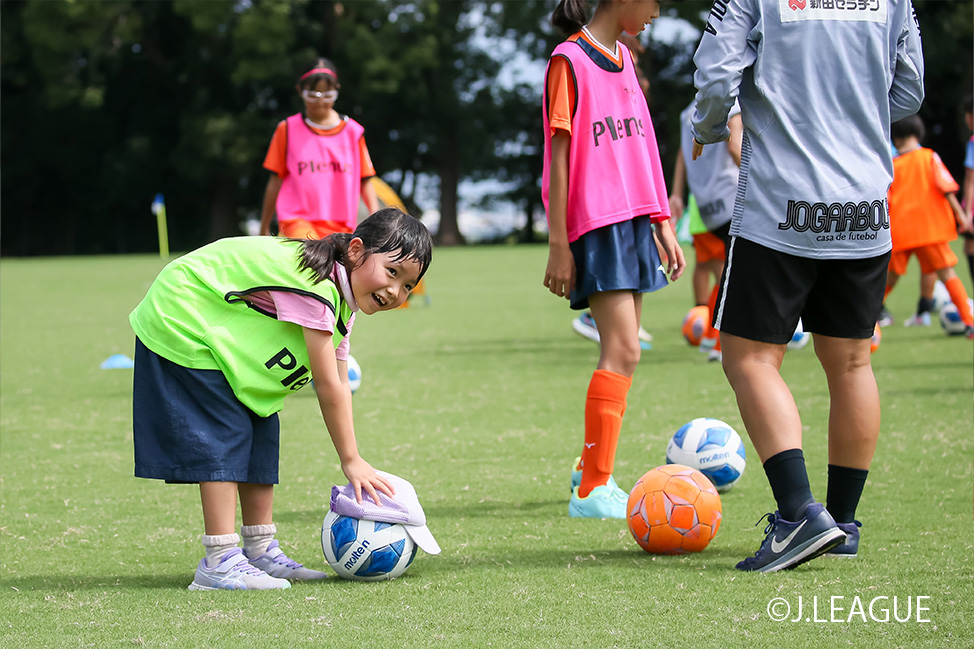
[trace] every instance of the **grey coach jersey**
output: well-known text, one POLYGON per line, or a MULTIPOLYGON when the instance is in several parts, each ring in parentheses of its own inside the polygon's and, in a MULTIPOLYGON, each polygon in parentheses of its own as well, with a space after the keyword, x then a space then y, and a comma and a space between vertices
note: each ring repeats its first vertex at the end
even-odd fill
POLYGON ((824 259, 865 258, 883 254, 891 248, 886 195, 893 175, 889 139, 890 123, 917 112, 923 97, 923 65, 919 31, 909 0, 716 0, 695 56, 696 111, 693 120, 693 136, 704 145, 727 139, 727 113, 739 96, 744 129, 740 182, 730 233, 788 254, 824 259))

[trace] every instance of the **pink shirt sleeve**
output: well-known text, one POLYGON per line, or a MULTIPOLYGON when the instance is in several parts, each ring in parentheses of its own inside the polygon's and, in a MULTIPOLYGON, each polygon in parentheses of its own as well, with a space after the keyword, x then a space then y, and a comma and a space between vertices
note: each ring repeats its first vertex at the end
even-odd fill
POLYGON ((959 186, 945 166, 938 154, 933 153, 933 169, 934 181, 939 189, 945 194, 956 192, 959 190, 959 186))
MULTIPOLYGON (((324 331, 334 334, 336 322, 335 313, 321 302, 314 298, 286 291, 265 291, 248 296, 251 302, 262 309, 276 313, 277 320, 290 322, 306 328, 324 331)), ((346 324, 347 333, 336 349, 336 359, 347 362, 350 348, 350 336, 355 318, 354 312, 346 324)))

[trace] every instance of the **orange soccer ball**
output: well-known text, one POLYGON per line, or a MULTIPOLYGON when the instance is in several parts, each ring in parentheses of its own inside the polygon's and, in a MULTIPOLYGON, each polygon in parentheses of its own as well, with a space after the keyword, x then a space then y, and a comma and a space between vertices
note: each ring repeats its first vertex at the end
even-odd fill
POLYGON ((691 308, 687 313, 682 324, 682 333, 687 342, 693 346, 698 346, 707 330, 710 316, 709 307, 702 305, 691 308))
POLYGON ((870 347, 871 353, 875 353, 878 349, 880 345, 882 336, 880 327, 878 323, 877 323, 874 328, 873 334, 871 338, 871 343, 870 347))
POLYGON ((722 510, 720 497, 715 487, 703 473, 682 465, 671 464, 661 466, 648 471, 637 481, 628 498, 628 527, 636 541, 645 551, 656 554, 679 554, 702 551, 717 533, 721 522, 722 510))

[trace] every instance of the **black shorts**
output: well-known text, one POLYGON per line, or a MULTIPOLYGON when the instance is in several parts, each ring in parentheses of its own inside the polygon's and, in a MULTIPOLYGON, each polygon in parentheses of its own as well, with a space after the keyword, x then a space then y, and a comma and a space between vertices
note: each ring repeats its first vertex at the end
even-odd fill
POLYGON ((889 253, 866 259, 813 259, 786 254, 738 237, 731 237, 713 319, 716 328, 723 332, 748 339, 775 344, 784 344, 790 341, 801 317, 804 331, 837 338, 866 339, 871 338, 883 302, 889 253))

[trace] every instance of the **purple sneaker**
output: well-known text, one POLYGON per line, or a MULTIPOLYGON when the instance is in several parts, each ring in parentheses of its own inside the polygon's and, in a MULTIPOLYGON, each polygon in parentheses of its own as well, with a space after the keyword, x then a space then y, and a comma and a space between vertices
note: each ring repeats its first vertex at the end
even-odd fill
POLYGON ((218 590, 222 589, 241 590, 284 589, 290 588, 290 583, 286 580, 273 577, 252 565, 243 554, 241 548, 235 548, 226 554, 220 564, 211 569, 207 567, 205 558, 201 561, 196 570, 194 580, 187 589, 192 590, 218 590))
POLYGON ((322 572, 309 569, 287 557, 280 548, 277 540, 272 540, 266 552, 260 557, 250 561, 251 565, 273 577, 291 580, 320 580, 328 578, 328 574, 322 572))
POLYGON ((765 529, 766 536, 760 547, 753 557, 746 558, 735 566, 738 570, 747 571, 771 572, 794 567, 817 557, 845 541, 846 535, 837 525, 832 517, 821 503, 812 503, 806 509, 804 515, 799 521, 793 522, 783 519, 778 512, 766 514, 761 520, 766 518, 770 521, 765 529))
POLYGON ((826 554, 830 556, 845 558, 853 558, 857 557, 860 534, 859 528, 863 525, 860 521, 856 520, 850 523, 837 523, 837 525, 846 535, 846 540, 842 543, 829 550, 826 554))

